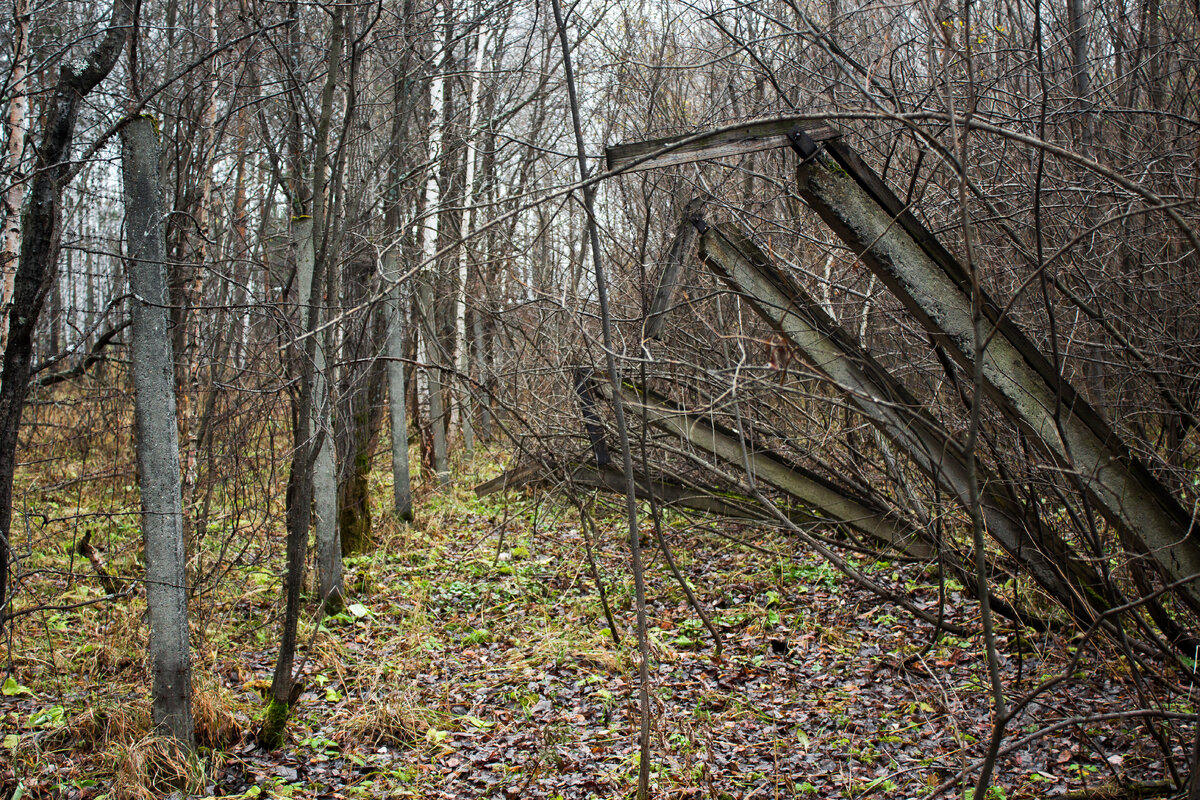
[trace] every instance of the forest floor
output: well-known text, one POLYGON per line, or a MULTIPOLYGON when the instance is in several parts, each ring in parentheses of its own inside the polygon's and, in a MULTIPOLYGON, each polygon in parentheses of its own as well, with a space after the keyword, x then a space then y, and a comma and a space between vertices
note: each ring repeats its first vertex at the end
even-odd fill
MULTIPOLYGON (((520 493, 476 499, 469 486, 498 470, 497 458, 479 457, 455 489, 422 497, 415 524, 399 526, 376 510, 377 549, 347 561, 348 606, 341 614, 302 625, 303 683, 285 748, 270 753, 257 747, 253 734, 273 668, 279 617, 282 528, 213 553, 220 574, 193 600, 196 706, 203 758, 193 788, 202 797, 608 798, 629 796, 637 778, 637 678, 632 583, 619 509, 599 502, 597 556, 622 637, 614 644, 592 580, 577 511, 552 497, 520 493)), ((652 787, 660 798, 923 798, 948 781, 945 797, 969 795, 953 778, 977 760, 990 733, 990 703, 980 637, 941 634, 858 588, 782 533, 665 515, 665 535, 683 572, 722 633, 720 657, 646 526, 653 722, 652 787)), ((20 616, 9 639, 0 708, 0 797, 156 798, 170 792, 152 780, 167 769, 147 732, 144 603, 133 582, 119 600, 20 616)), ((1186 768, 1190 707, 1155 683, 1135 683, 1124 661, 1099 643, 1049 634, 1022 635, 1001 624, 1002 666, 1011 695, 1057 680, 1010 725, 993 797, 1101 796, 1116 781, 1161 781, 1186 768), (1129 709, 1163 708, 1151 736, 1129 709)), ((39 570, 20 602, 63 606, 96 600, 105 593, 66 541, 58 551, 31 556, 39 570)), ((936 614, 940 589, 934 571, 920 565, 857 561, 876 580, 914 590, 919 603, 936 614)), ((977 608, 952 581, 944 594, 946 623, 977 630, 977 608)), ((119 575, 136 575, 137 547, 109 540, 109 564, 119 575)), ((381 470, 375 498, 382 505, 390 489, 381 470)))

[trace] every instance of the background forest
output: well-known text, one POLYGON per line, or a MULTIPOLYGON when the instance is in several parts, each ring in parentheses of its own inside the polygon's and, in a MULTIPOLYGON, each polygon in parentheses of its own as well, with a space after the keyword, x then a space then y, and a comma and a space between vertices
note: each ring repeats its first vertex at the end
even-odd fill
POLYGON ((0 268, 0 649, 0 793, 9 797, 309 796, 512 797, 1200 797, 1194 674, 1200 655, 1200 433, 1200 118, 1199 5, 1156 0, 611 2, 195 0, 8 0, 0 27, 0 268))

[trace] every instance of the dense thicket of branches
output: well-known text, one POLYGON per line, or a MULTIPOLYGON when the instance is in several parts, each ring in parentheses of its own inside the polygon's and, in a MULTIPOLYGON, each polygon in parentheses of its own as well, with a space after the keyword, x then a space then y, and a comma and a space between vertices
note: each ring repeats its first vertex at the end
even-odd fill
MULTIPOLYGON (((764 452, 921 544, 918 554, 968 580, 978 562, 996 610, 1032 625, 1095 625, 1156 676, 1193 665, 1197 618, 1187 581, 1175 581, 1095 492, 1090 472, 1055 454, 936 334, 805 201, 790 148, 621 175, 604 174, 602 146, 779 117, 835 125, 911 214, 969 270, 973 298, 985 292, 1050 365, 1055 424, 1066 425, 1076 393, 1111 429, 1110 441, 1195 522, 1200 394, 1198 51, 1195 8, 1165 1, 864 3, 764 0, 741 4, 624 2, 575 5, 567 20, 597 196, 619 371, 628 382, 637 471, 670 483, 723 490, 768 522, 876 553, 872 530, 818 506, 779 510, 796 492, 753 473, 752 457, 764 452), (933 427, 983 488, 957 496, 942 474, 878 421, 862 392, 783 338, 687 247, 660 337, 647 338, 643 323, 689 200, 702 199, 701 227, 723 223, 791 277, 818 316, 841 331, 849 361, 870 359, 909 422, 933 427), (723 454, 652 418, 637 393, 720 428, 738 447, 723 454), (986 514, 990 502, 1016 521, 1017 539, 1006 542, 986 514), (979 550, 973 519, 1005 545, 979 550)), ((389 459, 388 385, 401 386, 427 489, 452 453, 498 437, 519 460, 563 478, 593 458, 576 373, 606 363, 557 37, 549 7, 539 2, 469 0, 327 3, 144 0, 114 73, 81 101, 74 145, 57 154, 24 139, 27 122, 51 116, 67 75, 104 37, 105 10, 69 0, 5 21, 0 60, 8 148, 0 186, 34 192, 50 177, 62 186, 62 252, 36 292, 32 390, 23 430, 43 424, 42 402, 75 403, 79 425, 63 432, 54 455, 83 466, 64 481, 135 470, 132 454, 111 465, 88 460, 102 438, 131 429, 123 325, 128 313, 116 160, 119 128, 146 111, 160 119, 183 497, 193 599, 223 579, 226 559, 258 559, 280 570, 285 508, 295 565, 303 557, 314 491, 324 595, 341 596, 332 542, 348 553, 371 545, 367 475, 389 459), (336 512, 322 511, 321 480, 336 482, 336 512), (312 231, 310 266, 301 255, 303 226, 312 231)), ((21 555, 41 545, 18 487, 0 517, 12 554, 0 618, 19 609, 32 582, 21 555)), ((24 396, 19 360, 27 302, 17 286, 0 398, 24 396)), ((7 252, 4 303, 11 303, 18 254, 7 252)), ((115 496, 94 513, 130 513, 136 502, 115 496)), ((592 435, 612 420, 611 394, 599 404, 592 435)), ((903 586, 878 589, 903 600, 903 586)))

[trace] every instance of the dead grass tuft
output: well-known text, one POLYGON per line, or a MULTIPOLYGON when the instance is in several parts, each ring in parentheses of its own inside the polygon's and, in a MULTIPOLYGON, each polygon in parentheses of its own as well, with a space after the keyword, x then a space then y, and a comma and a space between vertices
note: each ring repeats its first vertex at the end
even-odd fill
POLYGON ((335 636, 323 634, 317 637, 311 646, 310 657, 312 664, 320 669, 326 669, 334 671, 341 677, 347 668, 347 664, 352 662, 351 653, 345 642, 335 636))
POLYGON ((363 703, 361 713, 344 721, 340 726, 350 740, 362 742, 373 748, 381 746, 400 747, 411 747, 423 741, 428 730, 434 726, 435 714, 418 703, 415 694, 407 692, 398 697, 380 698, 378 702, 363 703))
POLYGON ((129 746, 147 736, 152 726, 147 707, 141 703, 127 703, 119 705, 100 705, 90 707, 71 718, 63 729, 63 733, 80 746, 97 749, 113 744, 129 746))
POLYGON ((177 742, 169 737, 147 736, 129 746, 119 746, 114 754, 116 761, 114 791, 118 800, 157 800, 179 790, 189 793, 197 792, 204 782, 204 771, 198 758, 182 750, 177 742))
POLYGON ((238 705, 234 694, 211 676, 194 681, 192 704, 196 743, 214 750, 238 742, 242 737, 245 727, 238 714, 238 705))

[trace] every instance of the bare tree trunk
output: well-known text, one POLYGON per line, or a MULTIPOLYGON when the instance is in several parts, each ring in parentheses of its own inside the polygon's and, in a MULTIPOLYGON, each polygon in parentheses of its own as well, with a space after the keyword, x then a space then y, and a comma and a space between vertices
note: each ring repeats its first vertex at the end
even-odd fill
POLYGON ((152 697, 154 725, 191 749, 194 745, 194 730, 191 712, 191 675, 178 438, 171 344, 168 334, 167 287, 158 137, 155 120, 143 115, 122 129, 124 194, 131 294, 132 338, 131 344, 143 536, 146 566, 146 599, 150 630, 149 647, 153 678, 152 697))
MULTIPOLYGON (((387 184, 384 189, 384 225, 386 233, 398 238, 382 255, 383 278, 388 284, 387 298, 381 309, 386 316, 385 348, 393 485, 393 511, 397 520, 412 521, 413 515, 409 453, 405 352, 405 304, 400 279, 402 254, 415 255, 411 239, 405 235, 401 203, 402 178, 412 159, 405 147, 413 114, 409 60, 407 55, 394 76, 393 103, 395 113, 390 134, 387 184)), ((410 45, 405 54, 412 52, 414 16, 412 1, 404 3, 405 41, 410 45)))
POLYGON ((50 285, 56 277, 61 232, 62 194, 73 173, 69 159, 79 108, 84 98, 112 71, 126 40, 132 14, 130 0, 115 0, 109 26, 97 46, 84 58, 70 60, 61 66, 58 80, 42 114, 42 129, 30 191, 30 202, 22 217, 20 254, 13 284, 12 303, 8 319, 8 337, 0 372, 0 626, 7 619, 9 598, 7 592, 13 483, 19 425, 29 385, 32 356, 32 337, 50 285))
MULTIPOLYGON (((299 397, 294 414, 294 453, 287 487, 286 510, 287 541, 284 580, 284 613, 279 652, 273 676, 270 696, 259 740, 267 749, 275 749, 282 745, 292 702, 293 684, 292 668, 294 664, 306 551, 312 519, 314 443, 313 363, 316 357, 316 336, 308 335, 300 349, 299 397)), ((311 216, 293 217, 293 242, 312 241, 311 216)), ((309 303, 300 308, 302 330, 311 334, 318 318, 309 303)), ((301 279, 305 254, 297 245, 297 280, 301 279)), ((301 283, 310 287, 316 282, 310 266, 308 280, 301 283)))
MULTIPOLYGON (((2 252, 0 256, 0 269, 3 275, 3 285, 0 291, 0 314, 7 315, 12 301, 19 246, 21 211, 25 196, 25 182, 18 179, 27 136, 28 109, 27 88, 27 71, 30 9, 28 0, 15 0, 14 17, 15 24, 11 78, 11 98, 8 117, 8 136, 5 171, 10 184, 3 197, 3 211, 2 252)), ((7 347, 7 329, 0 325, 0 351, 7 347)))
MULTIPOLYGON (((198 241, 193 262, 184 266, 192 272, 186 281, 178 313, 182 324, 176 335, 180 345, 176 370, 179 389, 179 417, 183 443, 182 464, 182 493, 184 505, 198 522, 205 515, 195 513, 196 494, 200 468, 198 458, 203 436, 202 344, 204 313, 198 309, 204 305, 204 279, 216 255, 208 244, 215 239, 213 232, 214 208, 213 154, 218 142, 218 65, 215 59, 210 66, 201 114, 201 124, 196 164, 199 172, 200 191, 195 200, 194 210, 198 241)), ((206 30, 208 46, 216 50, 218 38, 218 10, 216 0, 206 0, 207 23, 206 30)), ((189 537, 189 547, 194 551, 206 531, 196 526, 189 537)))
MULTIPOLYGON (((432 283, 436 278, 436 263, 434 258, 437 248, 441 212, 440 205, 441 196, 437 169, 430 167, 426 185, 425 219, 422 240, 422 258, 428 263, 418 278, 417 307, 420 319, 424 357, 428 364, 425 369, 428 384, 429 420, 432 433, 433 463, 437 484, 448 485, 450 478, 447 449, 441 362, 441 346, 436 323, 437 312, 432 283)), ((443 155, 444 128, 445 120, 441 119, 446 80, 444 74, 432 77, 430 88, 430 105, 429 162, 436 165, 443 155)))
POLYGON ((408 429, 405 400, 404 329, 403 323, 404 311, 400 285, 397 279, 397 256, 390 250, 384 258, 385 275, 389 281, 396 281, 390 290, 388 307, 389 321, 387 336, 387 370, 391 432, 392 469, 394 485, 394 512, 397 519, 411 522, 413 517, 408 446, 408 429))
MULTIPOLYGON (((639 660, 639 707, 640 715, 638 780, 636 794, 637 800, 648 800, 650 792, 652 714, 649 667, 651 655, 648 639, 645 580, 638 514, 638 497, 632 461, 632 454, 623 404, 617 401, 613 407, 621 454, 626 493, 626 510, 631 556, 631 564, 635 587, 635 608, 637 624, 639 660)), ((617 367, 598 222, 594 208, 595 188, 586 184, 582 187, 595 278, 607 370, 614 394, 619 394, 621 385, 617 367)), ((551 1, 561 48, 580 178, 585 182, 589 177, 579 105, 572 66, 566 25, 558 0, 551 1)))
MULTIPOLYGON (((312 334, 317 340, 312 365, 312 395, 311 436, 319 439, 313 467, 313 521, 317 551, 317 569, 318 595, 322 602, 337 604, 343 592, 341 555, 337 524, 337 486, 328 383, 326 375, 325 342, 320 334, 312 334)), ((296 279, 299 290, 299 305, 302 317, 310 310, 316 320, 314 327, 321 322, 321 303, 314 298, 313 286, 315 261, 312 218, 302 218, 293 223, 293 234, 297 257, 296 279)))
POLYGON ((421 326, 422 360, 426 362, 424 371, 427 377, 429 410, 428 420, 431 433, 433 464, 437 484, 443 486, 449 483, 450 477, 448 462, 442 371, 440 365, 440 347, 435 322, 436 309, 430 275, 418 279, 416 303, 421 326))
POLYGON ((479 439, 484 442, 490 441, 492 437, 491 405, 488 384, 489 379, 488 375, 486 347, 484 335, 482 313, 478 305, 472 315, 473 343, 476 365, 476 379, 480 387, 479 418, 480 416, 479 439))
POLYGON ((463 240, 459 256, 458 277, 458 293, 455 310, 455 363, 461 389, 457 402, 464 448, 468 454, 474 451, 475 436, 471 408, 472 389, 468 378, 470 370, 470 349, 466 326, 467 304, 467 291, 469 275, 469 249, 465 239, 471 235, 475 197, 476 126, 478 118, 483 59, 491 40, 486 31, 478 37, 468 105, 468 124, 465 159, 464 202, 460 227, 463 240))
MULTIPOLYGON (((333 441, 327 428, 313 422, 328 404, 317 392, 328 392, 328 382, 317 378, 324 366, 324 354, 319 342, 320 292, 325 283, 326 258, 317 255, 316 248, 324 230, 326 177, 325 172, 334 93, 344 38, 343 8, 333 10, 327 76, 323 86, 313 162, 312 215, 293 217, 293 240, 297 246, 297 274, 303 347, 300 354, 299 399, 295 413, 295 447, 288 487, 285 604, 279 652, 272 680, 271 693, 259 741, 272 750, 283 744, 285 727, 295 698, 293 671, 299 622, 305 556, 318 487, 325 478, 314 477, 324 447, 332 460, 333 441)), ((324 551, 334 562, 318 568, 318 582, 330 594, 322 594, 322 603, 341 596, 341 553, 335 537, 333 546, 324 551)), ((298 173, 301 159, 300 130, 294 130, 293 202, 301 201, 303 180, 298 173)), ((336 527, 336 473, 332 474, 333 500, 328 505, 328 484, 320 489, 325 498, 317 509, 318 523, 323 512, 336 527)), ((329 462, 322 462, 321 469, 329 469, 329 462)), ((293 118, 293 125, 300 125, 298 116, 293 118)))
MULTIPOLYGON (((338 528, 337 482, 331 394, 332 383, 326 361, 332 340, 332 330, 317 331, 324 317, 324 290, 331 275, 328 228, 326 163, 333 117, 333 102, 340 71, 346 32, 344 10, 340 6, 333 11, 328 53, 328 70, 322 92, 313 168, 312 215, 309 230, 309 245, 313 251, 311 286, 307 287, 310 325, 304 332, 316 338, 313 356, 313 445, 316 449, 313 460, 313 507, 317 560, 318 598, 329 608, 337 609, 342 601, 343 587, 342 556, 338 528)), ((305 283, 300 281, 301 292, 305 291, 305 283)))

